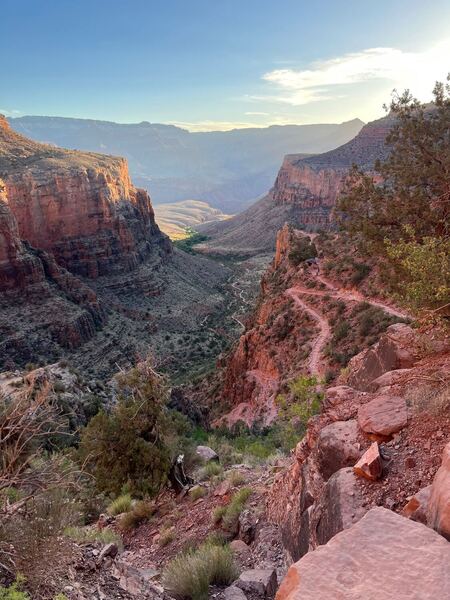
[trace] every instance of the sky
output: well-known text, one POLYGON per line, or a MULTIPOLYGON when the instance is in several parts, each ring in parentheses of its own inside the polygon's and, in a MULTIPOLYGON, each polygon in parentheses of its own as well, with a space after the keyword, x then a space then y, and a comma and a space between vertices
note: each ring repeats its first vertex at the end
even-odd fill
POLYGON ((19 0, 0 0, 0 111, 8 116, 43 115, 99 119, 127 123, 135 122, 172 123, 193 130, 213 130, 278 124, 340 122, 356 118, 368 121, 383 116, 383 103, 389 102, 392 90, 409 88, 420 99, 429 101, 435 80, 444 80, 450 69, 450 0, 376 0, 306 0, 19 0))

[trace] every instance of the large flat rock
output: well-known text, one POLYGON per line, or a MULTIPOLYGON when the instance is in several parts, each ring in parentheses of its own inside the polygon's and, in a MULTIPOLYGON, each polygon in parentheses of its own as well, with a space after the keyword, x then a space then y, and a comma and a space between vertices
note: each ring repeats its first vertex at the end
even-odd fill
POLYGON ((445 447, 443 453, 441 466, 438 470, 431 486, 431 492, 428 507, 428 525, 433 528, 444 536, 450 541, 450 441, 445 447))
POLYGON ((407 424, 407 409, 405 400, 398 396, 392 396, 383 394, 375 398, 369 402, 361 406, 358 411, 358 421, 359 425, 364 432, 384 436, 388 436, 403 429, 407 424))
POLYGON ((386 509, 378 507, 371 510, 359 521, 349 529, 338 534, 325 545, 306 555, 290 568, 277 593, 275 600, 450 600, 450 544, 440 535, 423 525, 400 516, 386 509))

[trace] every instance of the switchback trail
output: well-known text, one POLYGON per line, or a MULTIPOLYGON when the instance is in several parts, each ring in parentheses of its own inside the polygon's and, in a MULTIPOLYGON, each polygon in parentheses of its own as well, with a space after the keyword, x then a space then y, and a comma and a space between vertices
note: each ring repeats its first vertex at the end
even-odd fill
POLYGON ((285 294, 291 298, 295 304, 309 314, 319 325, 320 331, 313 344, 309 358, 308 364, 311 374, 316 375, 323 375, 324 371, 324 366, 321 362, 321 357, 326 344, 331 337, 331 329, 327 318, 299 297, 302 296, 327 296, 351 302, 366 302, 371 305, 382 309, 389 314, 406 319, 410 316, 382 302, 365 297, 362 293, 355 290, 348 290, 341 288, 337 288, 330 282, 322 276, 317 275, 315 279, 327 287, 327 291, 321 290, 316 290, 301 286, 296 286, 286 290, 285 294))

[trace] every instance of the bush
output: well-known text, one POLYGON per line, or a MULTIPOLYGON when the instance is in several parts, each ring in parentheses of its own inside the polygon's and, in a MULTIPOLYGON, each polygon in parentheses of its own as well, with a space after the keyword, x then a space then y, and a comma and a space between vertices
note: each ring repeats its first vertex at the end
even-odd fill
POLYGON ((163 585, 173 596, 180 599, 187 598, 194 600, 207 600, 209 585, 229 585, 238 577, 231 550, 228 547, 206 543, 195 550, 191 550, 176 557, 168 564, 163 574, 163 585))
POLYGON ((192 501, 195 501, 203 497, 207 494, 207 489, 202 486, 198 485, 196 486, 190 490, 189 495, 192 501))
POLYGON ((222 505, 224 506, 220 506, 216 507, 213 511, 213 515, 212 516, 214 524, 218 524, 223 518, 227 511, 227 505, 222 505))
POLYGON ((229 474, 227 478, 230 482, 232 486, 237 486, 242 485, 245 481, 245 476, 241 472, 236 470, 232 470, 229 474))
POLYGON ((210 461, 210 462, 206 464, 203 470, 204 474, 209 478, 221 474, 222 470, 223 470, 221 466, 221 465, 214 461, 210 461))
POLYGON ((164 547, 171 543, 175 538, 175 531, 173 527, 166 527, 161 529, 160 533, 160 537, 158 541, 158 543, 160 547, 164 547))
POLYGON ((317 250, 315 245, 308 237, 302 237, 297 239, 293 245, 293 247, 288 256, 289 260, 294 266, 298 266, 300 263, 305 261, 309 259, 317 257, 317 250))
POLYGON ((148 360, 118 377, 119 394, 117 403, 110 414, 101 412, 94 417, 82 433, 79 452, 80 461, 94 476, 99 489, 107 493, 119 494, 125 483, 134 495, 155 495, 166 481, 170 463, 171 448, 174 443, 173 439, 176 434, 175 427, 166 406, 168 393, 165 380, 153 371, 152 364, 148 360))
POLYGON ((116 516, 122 513, 128 512, 130 510, 132 502, 131 494, 122 494, 115 499, 107 508, 108 514, 112 516, 116 516))
POLYGON ((89 527, 76 527, 72 526, 65 529, 64 531, 64 535, 79 544, 90 544, 98 542, 104 544, 113 542, 117 544, 120 549, 122 546, 122 539, 116 532, 108 528, 100 529, 89 527))
POLYGON ((222 518, 222 522, 225 529, 231 532, 235 531, 237 529, 239 517, 246 503, 252 492, 251 488, 243 488, 234 494, 222 518))
POLYGON ((15 581, 8 587, 4 587, 0 585, 0 600, 30 600, 30 596, 25 592, 21 590, 23 586, 24 582, 24 577, 18 576, 15 581))

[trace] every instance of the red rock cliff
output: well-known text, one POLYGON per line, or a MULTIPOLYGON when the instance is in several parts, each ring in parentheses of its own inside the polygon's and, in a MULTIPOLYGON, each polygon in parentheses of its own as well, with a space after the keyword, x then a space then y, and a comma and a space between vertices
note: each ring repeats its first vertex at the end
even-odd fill
POLYGON ((157 227, 149 196, 145 191, 134 188, 130 180, 126 161, 121 158, 65 150, 34 142, 12 131, 4 118, 0 118, 0 173, 5 183, 9 206, 17 221, 21 239, 27 240, 32 246, 51 252, 60 264, 75 273, 93 278, 113 272, 131 270, 155 251, 170 252, 170 243, 157 227))
POLYGON ((387 117, 367 124, 353 140, 336 149, 326 153, 306 158, 301 158, 295 154, 286 156, 276 180, 273 192, 273 196, 275 203, 283 205, 287 204, 295 206, 300 212, 299 219, 305 226, 327 226, 331 220, 331 211, 342 188, 345 176, 353 164, 358 164, 363 170, 371 171, 376 160, 385 158, 387 154, 385 139, 392 123, 391 118, 387 117))

